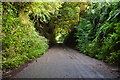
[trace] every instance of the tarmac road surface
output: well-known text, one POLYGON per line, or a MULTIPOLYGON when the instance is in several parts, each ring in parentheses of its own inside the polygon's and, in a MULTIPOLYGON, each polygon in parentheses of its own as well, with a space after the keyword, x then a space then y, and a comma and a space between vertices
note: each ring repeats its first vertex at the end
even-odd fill
POLYGON ((61 44, 56 46, 55 46, 49 49, 48 50, 45 54, 36 60, 31 63, 21 71, 17 73, 14 77, 15 78, 116 78, 120 75, 118 73, 113 71, 114 69, 113 67, 109 66, 105 63, 101 61, 90 57, 78 52, 78 51, 72 49, 65 46, 61 44))

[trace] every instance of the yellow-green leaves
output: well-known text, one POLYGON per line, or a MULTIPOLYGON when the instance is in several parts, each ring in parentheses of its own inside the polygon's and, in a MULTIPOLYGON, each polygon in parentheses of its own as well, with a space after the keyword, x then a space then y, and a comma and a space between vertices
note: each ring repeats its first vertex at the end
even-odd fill
POLYGON ((3 18, 2 25, 2 36, 3 34, 2 39, 2 52, 3 64, 2 64, 4 69, 9 68, 18 67, 26 61, 31 60, 38 57, 42 54, 44 54, 46 49, 48 48, 47 41, 44 37, 38 35, 38 33, 36 32, 32 22, 31 23, 28 17, 25 17, 25 14, 22 14, 22 15, 20 18, 19 13, 14 13, 14 9, 12 8, 18 9, 18 7, 9 3, 11 5, 4 5, 3 3, 3 13, 2 20, 3 18), (23 24, 23 20, 24 18, 27 22, 28 23, 23 24), (6 9, 8 9, 9 13, 10 14, 5 14, 7 13, 6 9), (13 10, 13 12, 9 12, 11 11, 13 10), (22 16, 23 19, 21 19, 22 16), (11 7, 12 6, 14 7, 11 7))

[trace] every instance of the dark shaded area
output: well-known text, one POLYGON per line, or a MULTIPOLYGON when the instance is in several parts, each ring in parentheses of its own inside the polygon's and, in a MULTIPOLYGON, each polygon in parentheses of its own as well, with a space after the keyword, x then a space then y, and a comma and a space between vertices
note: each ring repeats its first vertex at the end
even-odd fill
POLYGON ((29 18, 35 22, 34 26, 36 30, 39 34, 41 36, 45 36, 43 37, 47 38, 48 42, 49 40, 48 44, 50 48, 51 47, 55 45, 56 43, 55 37, 55 33, 54 29, 55 31, 54 21, 56 20, 52 19, 51 21, 47 22, 41 22, 40 20, 40 16, 39 19, 36 15, 35 18, 33 14, 32 14, 28 16, 31 17, 29 18))
POLYGON ((76 30, 74 28, 69 34, 64 41, 64 44, 74 49, 76 49, 77 41, 76 42, 77 37, 75 37, 76 30))

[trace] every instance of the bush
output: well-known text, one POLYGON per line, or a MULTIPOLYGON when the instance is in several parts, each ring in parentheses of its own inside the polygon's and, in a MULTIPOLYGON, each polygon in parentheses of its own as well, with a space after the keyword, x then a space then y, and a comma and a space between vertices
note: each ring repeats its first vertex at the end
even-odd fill
POLYGON ((26 24, 23 24, 23 20, 19 17, 17 17, 15 12, 15 8, 8 8, 9 14, 5 14, 5 11, 4 14, 2 16, 2 45, 2 58, 3 62, 2 63, 3 69, 10 68, 18 67, 22 64, 29 60, 36 59, 34 58, 40 57, 40 55, 44 54, 46 50, 48 47, 47 43, 47 39, 43 38, 45 37, 39 36, 39 35, 35 30, 33 23, 28 19, 26 20, 28 20, 26 24))
POLYGON ((85 18, 81 18, 80 22, 78 26, 76 26, 76 31, 77 29, 76 35, 78 44, 77 47, 80 51, 81 52, 82 52, 89 55, 90 56, 95 57, 99 59, 103 60, 112 64, 120 64, 119 60, 120 56, 120 51, 119 53, 120 47, 120 21, 118 17, 120 17, 120 12, 119 7, 120 2, 108 3, 104 2, 106 3, 100 4, 102 3, 92 3, 92 4, 87 12, 88 14, 89 15, 85 18))

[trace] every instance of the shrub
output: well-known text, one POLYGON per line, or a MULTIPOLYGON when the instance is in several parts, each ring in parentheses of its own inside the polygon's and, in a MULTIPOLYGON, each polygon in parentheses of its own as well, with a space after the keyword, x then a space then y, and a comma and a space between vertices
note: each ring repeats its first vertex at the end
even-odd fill
POLYGON ((26 20, 28 20, 26 24, 23 24, 22 20, 23 21, 20 17, 16 16, 16 15, 15 11, 15 7, 11 5, 13 8, 11 8, 9 5, 8 11, 10 11, 9 14, 5 14, 5 11, 4 14, 2 16, 2 58, 3 62, 2 63, 3 69, 10 68, 18 67, 22 64, 29 60, 36 59, 34 58, 40 57, 40 55, 44 54, 46 50, 48 47, 47 43, 47 39, 43 38, 45 37, 39 36, 39 35, 35 30, 35 29, 32 22, 31 23, 29 19, 26 20))
POLYGON ((100 4, 102 3, 92 3, 92 4, 87 12, 88 14, 89 15, 85 18, 81 18, 79 25, 77 26, 76 27, 77 32, 76 33, 77 41, 78 43, 77 48, 82 52, 89 55, 90 56, 95 57, 102 60, 106 61, 112 64, 120 64, 119 60, 120 56, 119 52, 120 48, 120 21, 118 17, 120 17, 120 12, 119 7, 120 2, 108 3, 104 2, 106 3, 100 4))

